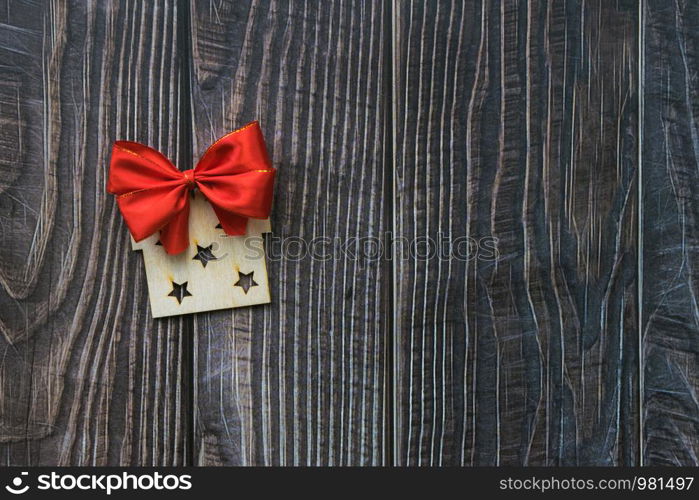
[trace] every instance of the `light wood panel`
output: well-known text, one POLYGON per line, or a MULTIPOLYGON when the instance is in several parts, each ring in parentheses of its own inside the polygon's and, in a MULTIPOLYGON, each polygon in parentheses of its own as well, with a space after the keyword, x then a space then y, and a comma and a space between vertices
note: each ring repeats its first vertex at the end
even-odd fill
POLYGON ((398 2, 396 91, 397 105, 397 232, 408 238, 497 238, 497 259, 488 258, 487 247, 473 260, 408 257, 398 262, 397 389, 398 463, 413 465, 604 465, 637 463, 638 436, 637 207, 636 190, 637 130, 638 12, 635 2, 579 1, 482 1, 398 2))
POLYGON ((644 463, 648 465, 699 465, 699 404, 696 399, 699 388, 699 310, 697 306, 697 254, 699 234, 697 219, 699 208, 699 143, 697 125, 699 110, 697 75, 699 68, 699 4, 685 1, 668 2, 649 0, 643 2, 643 145, 641 157, 643 201, 642 245, 643 251, 643 347, 642 351, 644 463))
MULTIPOLYGON (((386 376, 384 367, 386 291, 390 278, 381 259, 357 259, 337 252, 329 258, 292 257, 301 239, 308 242, 325 237, 355 248, 352 238, 380 238, 386 226, 383 197, 384 167, 384 108, 388 103, 384 57, 387 14, 383 1, 195 1, 191 11, 191 85, 195 157, 202 154, 216 138, 252 120, 259 120, 278 174, 272 219, 273 237, 287 238, 285 259, 279 259, 281 242, 266 238, 272 305, 195 316, 196 454, 199 464, 367 465, 383 463, 386 376)), ((334 246, 325 242, 315 250, 325 254, 334 246)))
POLYGON ((190 195, 188 229, 189 247, 179 254, 167 255, 160 240, 160 234, 156 233, 138 242, 132 241, 132 249, 141 252, 145 268, 151 314, 155 318, 193 314, 200 312, 270 303, 262 233, 270 231, 268 219, 248 219, 247 234, 239 236, 230 236, 225 233, 211 205, 199 190, 190 195))
POLYGON ((9 2, 0 9, 0 57, 3 77, 0 86, 0 231, 3 239, 0 248, 0 423, 0 460, 7 465, 152 465, 185 464, 188 453, 188 388, 189 370, 186 320, 153 321, 147 309, 147 293, 141 256, 130 251, 128 234, 105 187, 111 142, 116 139, 141 140, 177 160, 179 139, 177 112, 179 106, 178 15, 174 1, 146 2, 125 0, 102 2, 9 2))

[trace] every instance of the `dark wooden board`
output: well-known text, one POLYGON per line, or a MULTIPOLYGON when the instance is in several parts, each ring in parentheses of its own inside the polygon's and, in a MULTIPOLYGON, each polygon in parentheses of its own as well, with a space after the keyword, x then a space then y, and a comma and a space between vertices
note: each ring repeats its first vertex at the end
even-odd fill
POLYGON ((326 1, 305 0, 37 2, 22 0, 0 7, 0 349, 0 463, 7 465, 346 464, 497 465, 698 465, 699 324, 695 280, 697 197, 699 7, 688 1, 618 0, 326 1), (255 119, 260 120, 278 175, 271 234, 266 240, 272 299, 271 305, 161 320, 150 318, 142 257, 134 251, 113 201, 103 190, 112 140, 135 139, 159 149, 185 170, 218 137, 255 119), (286 251, 297 249, 301 239, 331 257, 280 258, 282 237, 286 251), (356 247, 380 241, 394 260, 358 257, 356 247), (477 253, 471 260, 445 256, 447 242, 469 244, 477 253), (429 237, 437 254, 423 259, 429 237), (402 239, 387 247, 386 233, 402 239))
POLYGON ((0 10, 0 58, 3 76, 0 82, 0 295, 0 423, 0 460, 6 465, 183 465, 188 455, 188 426, 191 403, 188 393, 189 368, 185 318, 154 322, 146 308, 147 294, 141 256, 130 250, 129 237, 111 197, 104 192, 111 144, 115 139, 140 140, 176 159, 178 155, 178 111, 177 14, 173 1, 149 2, 128 0, 103 2, 7 2, 0 10))
POLYGON ((398 2, 396 45, 397 146, 396 150, 397 232, 408 239, 430 237, 497 238, 497 259, 490 258, 486 240, 475 245, 481 250, 472 260, 408 257, 398 261, 397 462, 412 465, 604 465, 637 463, 639 446, 636 173, 638 136, 638 11, 635 2, 582 1, 398 2))
MULTIPOLYGON (((278 174, 272 220, 273 237, 285 238, 292 253, 280 260, 281 243, 266 239, 272 305, 195 315, 195 449, 197 464, 245 464, 284 465, 329 464, 378 465, 384 462, 386 374, 384 369, 386 290, 391 278, 382 259, 365 260, 338 253, 327 259, 291 257, 300 239, 310 242, 326 236, 354 248, 353 238, 380 238, 387 226, 382 195, 384 178, 384 108, 389 102, 384 90, 388 71, 384 64, 386 14, 384 1, 273 1, 193 2, 191 20, 191 81, 194 157, 199 157, 216 138, 253 120, 259 120, 278 174)), ((331 245, 315 247, 324 254, 331 245)))
POLYGON ((699 404, 696 399, 699 388, 699 309, 697 304, 699 260, 699 137, 698 132, 699 108, 697 74, 699 70, 699 4, 685 1, 671 2, 648 0, 643 13, 643 130, 642 167, 643 329, 643 457, 646 465, 699 465, 699 404))

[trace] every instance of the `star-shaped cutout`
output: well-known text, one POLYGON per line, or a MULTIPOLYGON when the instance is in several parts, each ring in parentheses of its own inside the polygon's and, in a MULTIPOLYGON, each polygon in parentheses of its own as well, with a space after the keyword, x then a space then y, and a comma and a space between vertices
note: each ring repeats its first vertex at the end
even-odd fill
POLYGON ((167 295, 174 297, 178 300, 178 304, 181 304, 184 298, 192 295, 187 289, 188 282, 184 281, 181 285, 173 281, 172 284, 174 289, 167 295))
POLYGON ((161 242, 161 240, 157 240, 155 244, 157 246, 163 246, 161 242))
POLYGON ((258 286, 258 284, 254 281, 253 277, 254 271, 246 274, 239 271, 239 280, 233 286, 238 286, 242 288, 245 294, 247 294, 249 289, 253 286, 258 286))
POLYGON ((206 247, 203 247, 197 244, 197 254, 193 258, 193 260, 199 260, 204 267, 206 267, 207 263, 214 260, 219 259, 212 253, 213 244, 206 247))

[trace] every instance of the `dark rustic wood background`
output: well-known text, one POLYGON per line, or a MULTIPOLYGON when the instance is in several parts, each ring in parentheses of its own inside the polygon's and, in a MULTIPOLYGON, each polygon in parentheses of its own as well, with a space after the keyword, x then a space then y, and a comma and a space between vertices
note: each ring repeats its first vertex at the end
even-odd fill
POLYGON ((689 0, 466 0, 462 1, 316 0, 11 0, 0 6, 0 459, 3 465, 309 465, 699 465, 699 5, 689 0), (497 238, 497 259, 421 258, 392 251, 389 258, 367 259, 337 252, 333 259, 276 259, 275 239, 268 237, 271 305, 158 320, 150 318, 141 254, 130 250, 128 235, 113 201, 104 191, 111 141, 136 140, 154 146, 186 170, 217 137, 254 119, 260 120, 278 175, 272 224, 275 237, 354 239, 497 238))

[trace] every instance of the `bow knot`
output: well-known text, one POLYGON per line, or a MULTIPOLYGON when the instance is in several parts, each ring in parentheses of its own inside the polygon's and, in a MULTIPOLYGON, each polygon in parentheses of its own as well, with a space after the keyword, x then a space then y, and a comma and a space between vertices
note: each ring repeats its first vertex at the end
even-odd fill
POLYGON ((188 226, 190 190, 197 187, 210 203, 226 235, 245 235, 249 218, 266 219, 270 214, 275 173, 268 156, 261 131, 256 121, 217 140, 207 151, 193 169, 181 172, 160 152, 139 143, 124 141, 115 141, 112 153, 107 191, 116 196, 117 204, 134 239, 140 241, 160 230, 160 242, 168 254, 178 254, 189 246, 188 226))
POLYGON ((183 172, 183 175, 186 183, 190 188, 194 188, 196 187, 196 183, 195 179, 194 170, 193 169, 191 170, 187 170, 183 172))

